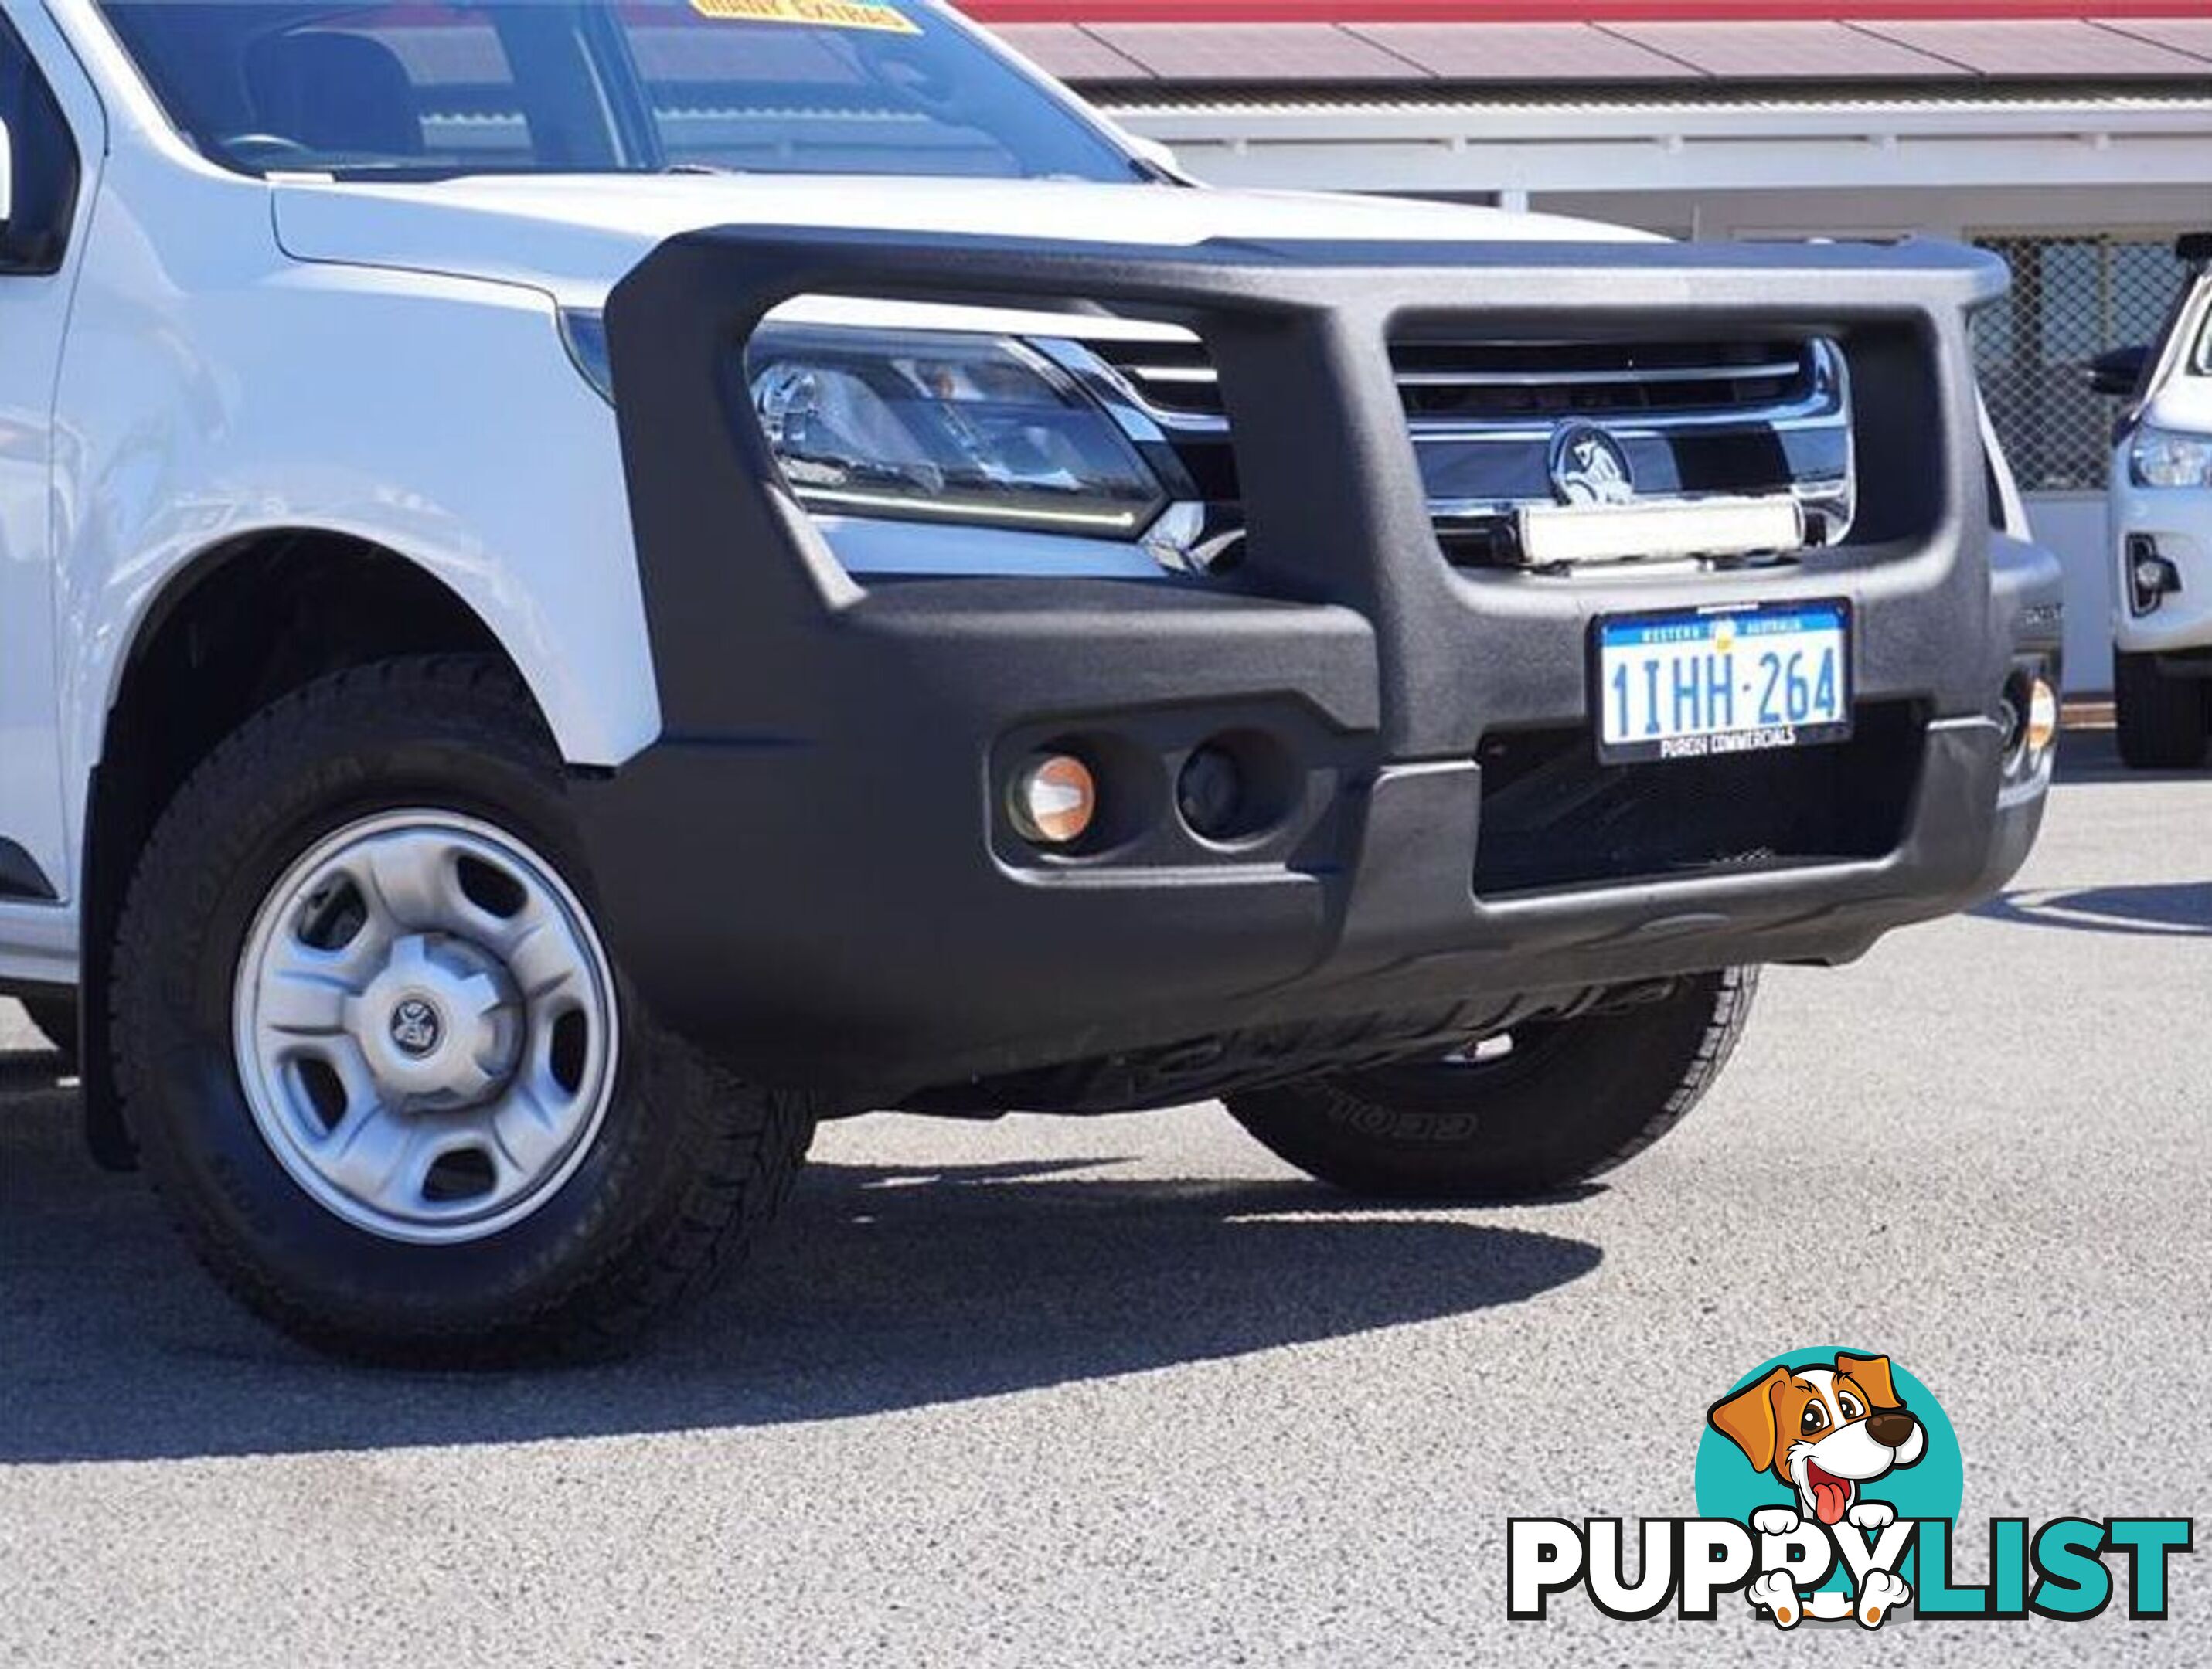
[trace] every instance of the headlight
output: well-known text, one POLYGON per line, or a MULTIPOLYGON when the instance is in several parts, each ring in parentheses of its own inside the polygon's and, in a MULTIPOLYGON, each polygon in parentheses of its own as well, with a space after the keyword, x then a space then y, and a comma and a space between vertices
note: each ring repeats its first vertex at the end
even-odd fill
POLYGON ((2130 474, 2136 486, 2151 488, 2190 488, 2212 486, 2212 436, 2185 434, 2145 426, 2136 433, 2130 454, 2130 474))
POLYGON ((758 330, 747 352, 745 373, 754 409, 787 482, 802 503, 824 513, 980 525, 1133 540, 1156 519, 1168 501, 1159 482, 1114 421, 1060 369, 1016 340, 983 336, 769 324, 758 330))

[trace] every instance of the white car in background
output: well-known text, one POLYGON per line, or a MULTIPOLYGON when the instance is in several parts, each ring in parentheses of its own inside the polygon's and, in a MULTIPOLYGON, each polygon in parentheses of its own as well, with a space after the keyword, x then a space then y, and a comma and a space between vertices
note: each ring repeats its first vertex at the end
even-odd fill
POLYGON ((2195 271, 2162 340, 2152 345, 2119 349, 2096 361, 2092 383, 2100 391, 2129 398, 2131 404, 2118 427, 2110 503, 2112 543, 2119 567, 2114 607, 2115 684, 2119 748, 2126 764, 2143 769, 2191 768, 2203 762, 2212 736, 2212 233, 2182 238, 2176 252, 2195 271))

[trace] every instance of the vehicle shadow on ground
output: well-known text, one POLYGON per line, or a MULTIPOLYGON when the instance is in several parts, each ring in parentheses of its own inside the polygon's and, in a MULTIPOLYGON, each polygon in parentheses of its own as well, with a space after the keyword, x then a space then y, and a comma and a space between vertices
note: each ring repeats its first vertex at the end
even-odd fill
POLYGON ((2212 882, 2102 886, 2073 889, 2010 891, 1976 908, 1973 913, 1981 919, 2075 932, 2158 938, 2212 938, 2212 882))
POLYGON ((239 1313, 190 1263, 139 1180, 101 1176, 79 1154, 76 1096, 52 1082, 52 1061, 0 1058, 0 1462, 60 1462, 480 1443, 812 1421, 934 1405, 1324 1340, 1523 1301, 1590 1272, 1602 1259, 1595 1245, 1439 1211, 1362 1210, 1304 1182, 1215 1184, 1115 1179, 1112 1166, 969 1165, 926 1173, 832 1163, 809 1171, 772 1246, 737 1284, 623 1365, 503 1376, 373 1372, 333 1366, 296 1350, 239 1313))

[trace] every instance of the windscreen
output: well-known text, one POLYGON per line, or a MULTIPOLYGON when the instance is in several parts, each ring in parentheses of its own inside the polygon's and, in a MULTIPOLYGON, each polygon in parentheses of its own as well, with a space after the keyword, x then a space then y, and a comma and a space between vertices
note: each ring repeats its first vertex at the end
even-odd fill
POLYGON ((1152 173, 1051 90, 1022 73, 931 0, 422 0, 374 6, 298 3, 296 0, 105 0, 101 9, 173 122, 209 158, 243 171, 429 178, 458 173, 713 171, 1072 179, 1127 182, 1152 173))

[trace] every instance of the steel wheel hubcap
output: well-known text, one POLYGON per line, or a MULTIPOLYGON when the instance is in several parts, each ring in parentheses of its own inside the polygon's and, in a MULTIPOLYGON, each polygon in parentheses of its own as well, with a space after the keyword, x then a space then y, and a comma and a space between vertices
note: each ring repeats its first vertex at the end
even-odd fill
POLYGON ((611 1099, 617 1055, 617 1014, 611 968, 581 904, 550 865, 511 834, 475 820, 428 810, 388 813, 345 828, 318 842, 271 888, 240 955, 234 1001, 234 1048, 247 1107, 274 1156, 308 1195, 349 1224, 388 1239, 448 1244, 487 1237, 529 1217, 568 1179, 590 1148, 611 1099))

